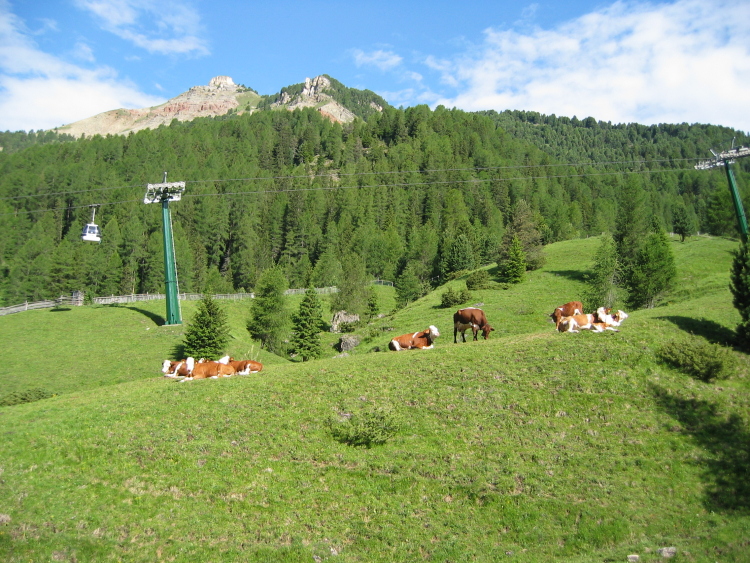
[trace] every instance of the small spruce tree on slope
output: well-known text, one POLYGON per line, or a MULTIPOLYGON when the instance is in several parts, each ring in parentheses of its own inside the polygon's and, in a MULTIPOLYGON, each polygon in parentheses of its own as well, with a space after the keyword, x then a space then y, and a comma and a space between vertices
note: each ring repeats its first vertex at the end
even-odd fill
POLYGON ((222 356, 229 338, 229 330, 227 314, 217 303, 207 291, 198 304, 198 309, 192 320, 185 331, 183 346, 185 355, 196 358, 217 359, 222 356))
POLYGON ((322 307, 319 299, 314 289, 308 288, 296 314, 292 315, 293 331, 291 342, 291 351, 301 356, 303 361, 319 358, 322 354, 322 347, 320 333, 324 327, 324 322, 322 316, 322 307))

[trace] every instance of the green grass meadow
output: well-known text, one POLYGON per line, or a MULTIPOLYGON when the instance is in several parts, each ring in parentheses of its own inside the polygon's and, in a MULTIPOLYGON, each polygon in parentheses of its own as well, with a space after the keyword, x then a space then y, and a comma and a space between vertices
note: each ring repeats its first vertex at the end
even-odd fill
MULTIPOLYGON (((516 287, 475 291, 467 305, 481 304, 495 330, 488 341, 453 344, 452 310, 439 307, 444 285, 424 298, 359 330, 363 342, 347 357, 335 357, 338 335, 325 335, 326 358, 305 363, 288 361, 261 351, 244 330, 250 302, 223 302, 233 326, 228 354, 263 361, 265 370, 255 375, 180 383, 160 376, 161 361, 177 352, 184 327, 163 327, 164 302, 34 311, 0 317, 0 344, 4 352, 0 395, 40 387, 57 395, 37 402, 0 408, 0 561, 350 562, 586 562, 623 561, 637 553, 641 561, 750 562, 750 361, 737 351, 738 371, 729 379, 707 384, 657 362, 656 351, 663 342, 690 334, 721 345, 730 342, 739 317, 727 286, 735 241, 697 236, 682 243, 672 239, 680 280, 669 302, 653 309, 632 311, 619 332, 557 334, 547 315, 558 305, 580 297, 585 273, 598 246, 598 238, 562 242, 547 246, 547 264, 516 287), (329 425, 372 408, 386 409, 400 422, 400 430, 384 444, 366 448, 335 441, 329 425), (432 323, 442 332, 433 350, 381 353, 391 336, 424 329, 432 323), (665 560, 658 549, 675 546, 676 557, 665 560)), ((393 288, 377 287, 383 313, 393 309, 393 288)), ((189 322, 197 304, 183 302, 183 320, 189 322)), ((289 300, 294 310, 302 296, 289 300)))

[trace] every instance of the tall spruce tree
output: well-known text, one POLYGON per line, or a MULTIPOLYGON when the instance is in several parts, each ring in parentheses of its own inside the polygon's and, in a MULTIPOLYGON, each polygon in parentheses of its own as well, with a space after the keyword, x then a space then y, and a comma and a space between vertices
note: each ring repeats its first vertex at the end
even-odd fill
POLYGON ((685 239, 693 234, 695 230, 692 219, 689 215, 685 205, 677 205, 673 212, 673 231, 681 237, 681 242, 685 242, 685 239))
POLYGON ((583 300, 584 310, 593 311, 600 307, 614 307, 618 297, 617 292, 617 285, 619 278, 618 264, 616 247, 611 234, 605 233, 602 237, 600 245, 595 254, 591 273, 587 277, 586 289, 583 294, 583 300))
POLYGON ((503 237, 497 259, 498 265, 508 260, 514 237, 520 242, 527 270, 534 270, 543 266, 545 259, 543 252, 542 236, 535 221, 535 217, 532 208, 523 200, 519 200, 514 207, 512 221, 503 237))
POLYGON ((526 257, 519 237, 514 235, 511 240, 510 246, 504 259, 498 266, 500 280, 509 283, 519 283, 523 280, 527 266, 526 257))
POLYGON ((322 307, 316 292, 313 288, 308 288, 296 314, 292 318, 291 352, 300 355, 303 361, 319 358, 322 354, 322 347, 320 333, 324 327, 324 322, 322 316, 322 307))
POLYGON ((743 243, 735 253, 730 274, 730 289, 733 295, 733 304, 740 314, 741 321, 736 330, 738 345, 746 351, 750 350, 750 248, 747 243, 743 243))
POLYGON ((457 272, 463 270, 473 270, 476 264, 471 243, 467 236, 462 233, 446 244, 446 248, 441 259, 441 274, 444 278, 453 272, 457 272))
POLYGON ((366 271, 365 264, 359 256, 351 252, 343 261, 343 273, 341 281, 338 287, 339 291, 333 294, 331 300, 331 308, 332 312, 344 310, 351 314, 364 314, 366 311, 368 296, 368 287, 370 279, 366 271))
POLYGON ((229 338, 229 328, 227 314, 212 297, 210 293, 206 292, 198 304, 197 312, 185 330, 183 342, 184 355, 196 358, 202 358, 217 359, 223 355, 229 338))
POLYGON ((426 293, 425 286, 418 277, 415 272, 415 263, 409 263, 400 276, 398 276, 395 282, 396 302, 396 307, 403 307, 412 302, 417 300, 426 293))
POLYGON ((674 258, 665 233, 661 231, 649 234, 642 244, 629 269, 629 274, 626 284, 629 292, 628 303, 632 306, 638 308, 642 307, 653 308, 656 304, 672 286, 677 274, 674 258))
POLYGON ((289 315, 286 304, 284 293, 288 287, 288 283, 280 267, 276 266, 263 272, 260 276, 255 291, 255 297, 252 301, 251 308, 251 317, 247 324, 247 329, 252 337, 261 341, 262 347, 281 356, 284 352, 284 338, 288 329, 289 315))

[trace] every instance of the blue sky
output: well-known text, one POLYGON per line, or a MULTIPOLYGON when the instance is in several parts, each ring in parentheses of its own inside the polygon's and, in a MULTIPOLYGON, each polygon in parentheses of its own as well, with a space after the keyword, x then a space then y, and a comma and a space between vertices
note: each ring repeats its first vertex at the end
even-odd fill
POLYGON ((537 2, 410 0, 363 3, 347 1, 264 2, 221 0, 0 0, 0 131, 50 129, 112 109, 151 107, 222 74, 265 95, 324 73, 351 87, 374 90, 395 106, 442 105, 473 111, 484 109, 521 109, 622 123, 714 123, 750 132, 750 0, 699 0, 595 2, 586 0, 537 2))

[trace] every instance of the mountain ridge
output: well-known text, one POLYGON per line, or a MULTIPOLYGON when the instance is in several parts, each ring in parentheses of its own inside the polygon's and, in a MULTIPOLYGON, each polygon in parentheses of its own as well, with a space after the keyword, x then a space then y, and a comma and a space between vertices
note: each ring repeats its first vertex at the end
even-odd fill
POLYGON ((77 138, 86 136, 115 134, 124 135, 146 129, 155 129, 162 125, 169 125, 173 120, 188 121, 201 117, 216 117, 232 113, 240 114, 258 111, 284 109, 292 111, 299 108, 311 107, 316 109, 327 118, 338 123, 348 123, 373 111, 380 111, 389 104, 381 97, 370 91, 351 89, 327 75, 320 75, 313 78, 306 78, 304 83, 284 87, 277 94, 262 96, 251 88, 235 83, 231 77, 220 75, 211 79, 207 85, 194 86, 160 105, 137 109, 114 109, 52 129, 56 133, 70 135, 77 138))

